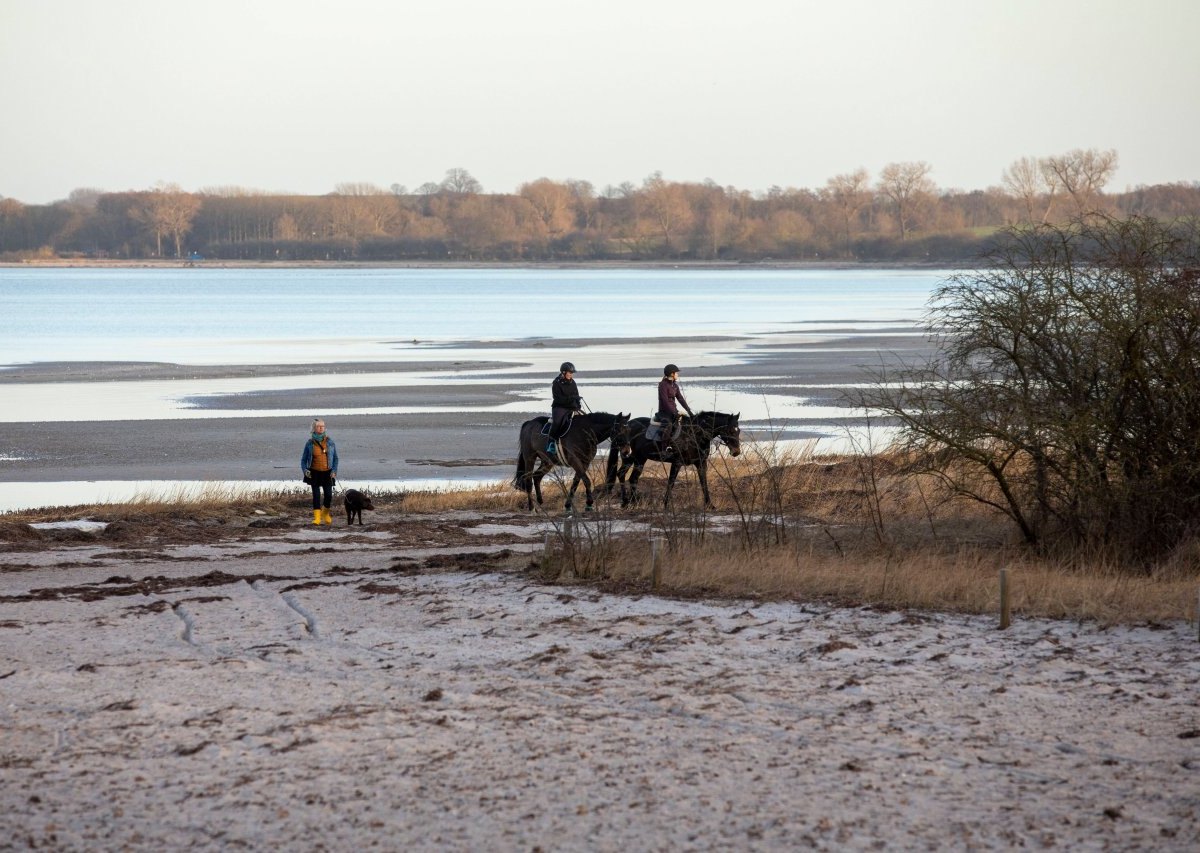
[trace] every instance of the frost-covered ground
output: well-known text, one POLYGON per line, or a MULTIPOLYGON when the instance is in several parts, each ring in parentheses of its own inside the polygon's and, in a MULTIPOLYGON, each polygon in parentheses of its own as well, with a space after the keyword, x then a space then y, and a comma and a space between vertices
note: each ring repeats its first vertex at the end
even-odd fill
POLYGON ((0 846, 70 849, 460 849, 464 850, 949 849, 1011 848, 1196 850, 1200 840, 1200 645, 1188 624, 1113 629, 1026 619, 1000 633, 993 618, 742 602, 701 602, 604 594, 588 587, 539 584, 521 571, 542 533, 523 519, 457 513, 439 519, 398 517, 361 528, 204 529, 173 541, 81 531, 6 544, 0 585, 0 846))

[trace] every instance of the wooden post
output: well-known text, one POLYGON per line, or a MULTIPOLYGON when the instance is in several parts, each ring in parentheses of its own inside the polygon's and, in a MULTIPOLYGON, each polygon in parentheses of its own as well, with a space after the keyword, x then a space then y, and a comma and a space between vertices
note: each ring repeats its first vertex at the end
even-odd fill
POLYGON ((1011 622, 1010 599, 1010 593, 1008 575, 1008 571, 1005 567, 1000 570, 1000 621, 999 628, 1003 630, 1008 628, 1011 622))
POLYGON ((655 536, 650 538, 651 558, 651 575, 652 589, 658 590, 661 582, 661 572, 663 556, 663 548, 665 541, 662 537, 655 536))
POLYGON ((575 520, 573 516, 568 516, 563 523, 563 534, 565 542, 568 546, 571 544, 574 538, 575 528, 575 520))

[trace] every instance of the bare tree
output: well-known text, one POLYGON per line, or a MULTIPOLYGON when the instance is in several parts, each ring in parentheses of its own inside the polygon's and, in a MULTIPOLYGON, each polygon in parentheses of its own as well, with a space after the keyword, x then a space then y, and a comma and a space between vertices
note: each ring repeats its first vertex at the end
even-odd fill
POLYGON ((659 171, 644 180, 642 191, 637 196, 638 201, 637 208, 645 217, 651 221, 662 238, 664 250, 669 253, 672 249, 672 237, 688 227, 693 219, 693 212, 685 192, 681 185, 665 181, 659 171))
POLYGON ((446 174, 440 186, 443 191, 456 194, 477 194, 483 192, 483 186, 465 169, 456 167, 447 170, 446 174))
POLYGON ((870 202, 869 185, 869 173, 864 167, 853 172, 837 175, 828 180, 826 186, 820 193, 821 200, 829 205, 834 214, 837 224, 837 237, 847 251, 851 240, 851 226, 858 214, 870 202))
POLYGON ((569 186, 555 182, 547 178, 541 178, 533 182, 522 185, 517 193, 530 204, 541 221, 546 231, 552 238, 570 229, 574 222, 572 207, 573 195, 569 186))
POLYGON ((1115 149, 1103 150, 1090 149, 1075 149, 1061 156, 1045 158, 1044 164, 1046 172, 1070 197, 1074 203, 1076 216, 1084 216, 1099 211, 1102 191, 1118 166, 1118 155, 1115 149))
POLYGON ((372 183, 366 182, 347 182, 336 184, 334 192, 336 195, 347 196, 383 196, 388 194, 386 190, 372 183))
POLYGON ((805 243, 811 239, 813 231, 812 225, 804 215, 798 211, 784 208, 773 212, 766 223, 766 232, 773 244, 772 251, 787 256, 803 255, 805 243))
POLYGON ((73 206, 90 211, 95 210, 101 195, 103 195, 103 190, 92 188, 76 188, 69 193, 67 203, 73 206))
POLYGON ((879 373, 877 387, 857 397, 860 404, 898 419, 906 446, 958 492, 1007 514, 1028 543, 1042 548, 1053 542, 1111 548, 1128 555, 1150 556, 1168 551, 1200 526, 1200 338, 1200 234, 1190 222, 1169 226, 1148 218, 1115 219, 1096 214, 1061 226, 1045 225, 1008 229, 974 271, 954 275, 937 292, 929 322, 940 352, 926 364, 879 373))
POLYGON ((400 211, 398 198, 379 188, 368 184, 343 184, 338 186, 339 193, 330 197, 332 236, 358 240, 366 237, 386 234, 397 219, 400 211), (340 192, 343 188, 349 192, 340 192))
POLYGON ((913 216, 918 206, 928 201, 936 192, 936 185, 928 177, 932 167, 927 163, 919 162, 890 163, 882 169, 877 189, 884 197, 891 201, 896 211, 901 240, 906 239, 913 216))
POLYGON ((1033 157, 1023 157, 1013 162, 1002 174, 1002 184, 1007 191, 1021 202, 1025 212, 1024 222, 1047 221, 1057 183, 1046 180, 1046 162, 1033 157), (1046 205, 1041 217, 1036 216, 1035 209, 1045 196, 1046 205))
POLYGON ((130 217, 143 224, 155 237, 156 257, 163 257, 162 243, 165 236, 173 238, 176 258, 182 255, 182 237, 190 230, 192 222, 200 208, 201 202, 199 198, 183 191, 178 185, 159 182, 151 192, 141 194, 140 202, 130 209, 130 217))
POLYGON ((591 183, 585 180, 568 180, 566 184, 572 195, 574 210, 576 218, 576 226, 582 230, 588 230, 593 227, 597 206, 595 189, 591 183))
POLYGON ((732 239, 735 222, 734 214, 724 189, 711 180, 706 180, 702 186, 692 187, 692 199, 690 203, 694 213, 695 225, 693 243, 700 257, 717 258, 732 239))

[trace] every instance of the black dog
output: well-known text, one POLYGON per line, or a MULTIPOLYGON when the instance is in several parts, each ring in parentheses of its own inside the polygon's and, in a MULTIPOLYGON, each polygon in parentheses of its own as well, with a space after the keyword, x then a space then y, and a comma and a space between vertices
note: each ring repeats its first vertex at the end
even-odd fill
POLYGON ((369 496, 355 489, 346 489, 344 496, 344 503, 347 515, 347 524, 352 526, 355 516, 357 515, 359 525, 362 526, 362 511, 375 509, 369 496))

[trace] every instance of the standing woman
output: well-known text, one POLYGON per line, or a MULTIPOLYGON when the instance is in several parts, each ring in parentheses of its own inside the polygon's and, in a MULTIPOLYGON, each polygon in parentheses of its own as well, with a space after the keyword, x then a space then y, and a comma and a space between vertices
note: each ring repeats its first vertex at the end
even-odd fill
POLYGON ((318 525, 322 523, 332 525, 331 509, 333 484, 336 479, 338 464, 338 457, 335 443, 327 433, 324 421, 318 418, 312 421, 310 438, 305 444, 301 459, 301 466, 304 482, 310 485, 312 490, 313 524, 318 525))

